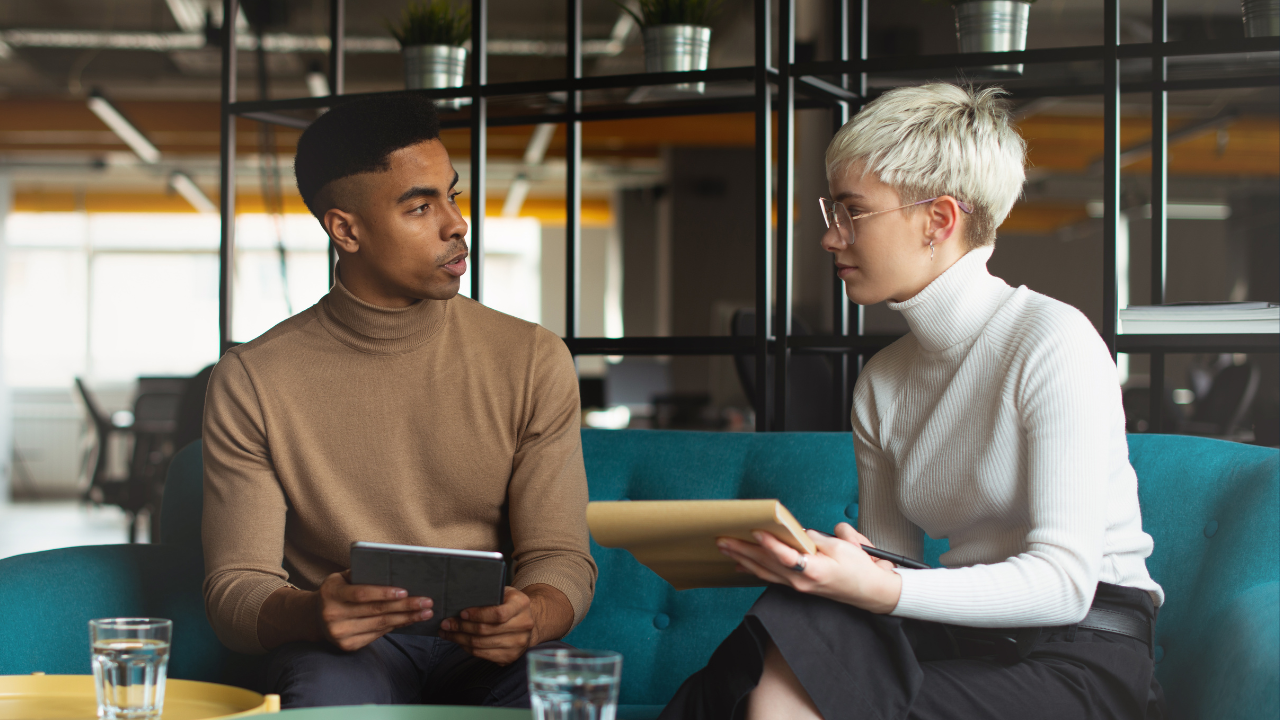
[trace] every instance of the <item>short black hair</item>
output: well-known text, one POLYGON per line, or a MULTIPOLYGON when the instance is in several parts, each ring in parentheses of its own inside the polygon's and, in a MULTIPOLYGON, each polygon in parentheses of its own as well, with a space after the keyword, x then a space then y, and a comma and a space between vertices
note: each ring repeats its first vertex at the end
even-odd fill
POLYGON ((378 95, 354 100, 337 105, 315 120, 303 133, 298 142, 294 168, 298 189, 309 210, 319 219, 328 208, 318 208, 315 201, 322 189, 332 181, 362 173, 386 171, 390 168, 388 157, 394 151, 439 137, 440 125, 437 111, 432 101, 417 93, 405 92, 378 95))

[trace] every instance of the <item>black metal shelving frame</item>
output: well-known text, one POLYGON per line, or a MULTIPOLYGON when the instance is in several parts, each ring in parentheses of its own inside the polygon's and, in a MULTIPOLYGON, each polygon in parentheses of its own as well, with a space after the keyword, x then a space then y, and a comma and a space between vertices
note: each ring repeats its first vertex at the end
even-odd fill
MULTIPOLYGON (((459 88, 418 91, 431 98, 470 97, 468 116, 446 119, 443 126, 470 129, 472 294, 482 301, 487 127, 563 122, 566 127, 566 344, 575 355, 754 355, 757 378, 765 378, 770 357, 774 359, 774 397, 767 399, 768 383, 757 382, 756 408, 773 408, 756 414, 756 431, 785 431, 788 360, 792 353, 822 353, 835 356, 840 403, 834 422, 847 429, 852 385, 865 358, 898 338, 865 334, 861 308, 847 301, 840 283, 832 283, 833 322, 826 335, 791 335, 795 115, 796 109, 830 107, 833 133, 869 98, 867 74, 897 71, 951 71, 997 64, 1041 64, 1092 61, 1103 65, 1103 83, 1017 88, 1015 98, 1100 95, 1104 96, 1103 337, 1112 352, 1151 354, 1151 387, 1164 387, 1164 354, 1179 352, 1280 352, 1280 335, 1118 335, 1116 229, 1120 212, 1120 94, 1150 92, 1152 100, 1151 303, 1162 303, 1165 297, 1168 116, 1167 99, 1169 91, 1275 86, 1276 76, 1230 76, 1169 80, 1168 58, 1280 51, 1280 38, 1253 38, 1222 41, 1167 41, 1167 0, 1151 0, 1154 35, 1150 43, 1120 43, 1120 0, 1104 0, 1104 39, 1101 45, 1019 51, 867 58, 868 0, 831 0, 834 60, 795 62, 795 8, 798 0, 754 0, 754 65, 701 71, 582 77, 582 0, 566 0, 566 65, 563 79, 489 83, 487 69, 488 0, 472 0, 471 83, 459 88), (751 112, 755 115, 755 335, 748 337, 702 336, 600 338, 579 336, 580 226, 582 123, 596 120, 751 112), (752 81, 752 96, 621 106, 583 107, 582 92, 692 82, 734 81, 752 81), (489 99, 550 92, 564 94, 563 110, 490 115, 489 99), (1149 58, 1152 68, 1150 79, 1121 82, 1121 61, 1149 58), (779 58, 773 58, 773 6, 777 6, 779 58), (778 122, 776 151, 771 122, 778 122)), ((361 96, 343 93, 345 0, 330 0, 329 97, 252 101, 237 100, 236 26, 228 21, 222 29, 220 347, 231 346, 235 195, 235 118, 242 117, 302 128, 308 121, 287 112, 326 107, 361 96)), ((1161 431, 1163 393, 1151 392, 1152 431, 1161 431)), ((240 0, 223 0, 223 18, 236 18, 240 0)))

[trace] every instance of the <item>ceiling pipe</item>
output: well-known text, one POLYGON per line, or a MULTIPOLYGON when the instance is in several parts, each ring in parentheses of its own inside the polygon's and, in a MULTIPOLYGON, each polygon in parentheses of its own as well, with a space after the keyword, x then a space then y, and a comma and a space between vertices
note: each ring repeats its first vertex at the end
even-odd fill
MULTIPOLYGON (((75 49, 98 49, 166 52, 202 49, 208 44, 204 32, 175 32, 171 33, 69 30, 12 29, 0 32, 0 43, 13 48, 29 47, 75 49)), ((489 55, 498 56, 565 55, 565 42, 515 39, 492 39, 487 42, 489 55)), ((313 52, 328 52, 330 41, 327 36, 283 33, 268 33, 263 36, 263 50, 274 53, 313 52)), ((389 37, 349 37, 344 38, 344 48, 348 54, 397 54, 401 51, 397 40, 389 37)), ((616 56, 624 50, 625 42, 611 39, 583 40, 582 54, 592 56, 616 56)), ((246 33, 237 35, 237 48, 246 51, 256 50, 258 43, 256 36, 246 33)))
MULTIPOLYGON (((1168 133, 1167 146, 1171 147, 1175 144, 1207 133, 1224 129, 1239 117, 1239 111, 1232 109, 1221 113, 1211 118, 1188 124, 1168 133)), ((1120 167, 1125 167, 1150 155, 1152 148, 1151 140, 1147 140, 1123 150, 1118 157, 1120 167)), ((1089 172, 1095 175, 1102 172, 1103 161, 1100 157, 1089 166, 1089 172)))

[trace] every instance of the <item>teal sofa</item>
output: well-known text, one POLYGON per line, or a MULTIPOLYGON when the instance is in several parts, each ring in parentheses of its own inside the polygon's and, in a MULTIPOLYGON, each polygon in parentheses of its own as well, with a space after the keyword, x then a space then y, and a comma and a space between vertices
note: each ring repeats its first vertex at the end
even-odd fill
MULTIPOLYGON (((1148 568, 1169 594, 1157 627, 1157 669, 1175 718, 1224 720, 1280 717, 1280 451, 1193 437, 1139 434, 1130 438, 1131 460, 1139 476, 1144 525, 1157 544, 1148 568)), ((173 677, 232 682, 247 660, 221 647, 204 617, 200 593, 200 450, 195 444, 178 453, 170 469, 160 545, 69 548, 0 560, 0 674, 88 672, 87 619, 100 616, 153 615, 176 620, 171 672, 173 677)), ((826 528, 857 517, 856 473, 850 436, 836 433, 725 434, 684 432, 587 430, 582 433, 592 500, 778 497, 808 526, 826 528)), ((619 719, 653 717, 686 676, 700 667, 761 591, 754 589, 675 591, 624 552, 591 544, 601 572, 591 612, 566 640, 581 647, 619 649, 625 656, 619 719)), ((935 565, 946 541, 929 541, 925 559, 935 565)))

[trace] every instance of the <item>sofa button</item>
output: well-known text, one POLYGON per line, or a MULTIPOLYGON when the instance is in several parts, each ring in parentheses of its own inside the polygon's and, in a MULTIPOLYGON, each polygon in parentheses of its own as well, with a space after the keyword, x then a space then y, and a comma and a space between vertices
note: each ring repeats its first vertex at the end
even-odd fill
POLYGON ((653 617, 653 624, 655 628, 660 630, 665 629, 670 625, 670 619, 668 615, 664 613, 659 613, 653 617))
POLYGON ((848 519, 856 519, 858 512, 858 504, 855 502, 847 505, 844 511, 844 513, 848 519))
POLYGON ((1156 645, 1153 651, 1154 661, 1156 663, 1160 663, 1163 658, 1164 652, 1164 648, 1160 645, 1156 645))
POLYGON ((1218 522, 1215 520, 1211 520, 1204 528, 1203 532, 1206 538, 1212 538, 1216 533, 1218 529, 1218 522))

